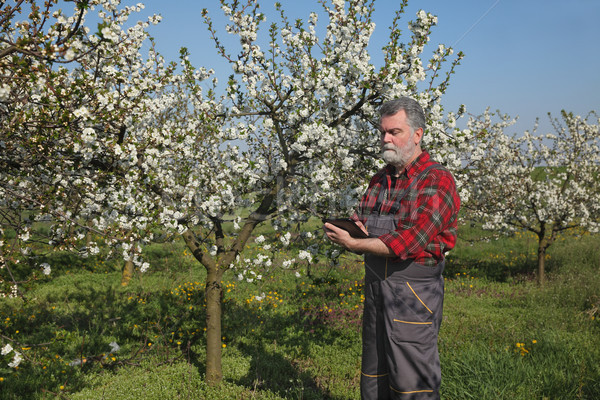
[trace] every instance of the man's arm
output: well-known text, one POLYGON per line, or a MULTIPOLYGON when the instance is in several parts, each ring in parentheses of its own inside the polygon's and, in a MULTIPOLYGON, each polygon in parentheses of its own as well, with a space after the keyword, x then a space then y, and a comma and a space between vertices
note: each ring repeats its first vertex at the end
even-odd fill
POLYGON ((348 232, 329 223, 325 223, 324 227, 325 229, 325 233, 331 241, 344 247, 350 251, 357 253, 366 253, 386 257, 395 257, 394 252, 378 238, 370 238, 360 239, 351 237, 348 232))
POLYGON ((435 178, 426 182, 415 202, 417 208, 412 227, 405 229, 399 229, 383 235, 378 238, 359 239, 353 238, 345 231, 329 224, 324 226, 327 235, 330 240, 356 253, 367 253, 385 257, 397 257, 410 258, 421 253, 434 237, 446 228, 457 212, 460 202, 455 189, 454 180, 449 176, 435 178))

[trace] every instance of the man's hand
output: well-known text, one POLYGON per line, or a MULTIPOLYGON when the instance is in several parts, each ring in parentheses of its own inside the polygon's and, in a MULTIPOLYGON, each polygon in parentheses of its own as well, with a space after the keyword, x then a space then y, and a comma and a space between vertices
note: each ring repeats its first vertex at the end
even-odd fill
POLYGON ((326 235, 331 241, 342 246, 351 251, 352 241, 357 240, 351 237, 349 233, 345 229, 339 228, 334 225, 330 223, 325 223, 323 227, 326 235))
MULTIPOLYGON (((386 257, 396 257, 392 250, 385 245, 382 241, 376 238, 370 238, 360 239, 351 237, 348 232, 329 223, 325 223, 323 227, 326 235, 331 241, 344 247, 349 251, 360 254, 365 253, 375 254, 376 255, 386 257)), ((361 228, 365 228, 362 225, 361 228)))

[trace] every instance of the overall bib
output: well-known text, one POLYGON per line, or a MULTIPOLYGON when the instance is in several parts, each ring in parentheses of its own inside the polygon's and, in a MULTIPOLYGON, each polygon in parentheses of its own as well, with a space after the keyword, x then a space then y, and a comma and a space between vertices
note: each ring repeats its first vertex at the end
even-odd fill
MULTIPOLYGON (((437 341, 442 318, 444 284, 442 276, 444 261, 433 267, 422 266, 409 259, 399 263, 392 263, 389 258, 372 255, 365 255, 365 293, 362 338, 361 396, 363 400, 402 399, 439 399, 439 389, 441 382, 441 373, 437 341)), ((382 215, 374 213, 367 216, 366 225, 370 237, 377 237, 396 229, 397 223, 393 213, 382 215)), ((400 198, 411 188, 409 187, 400 198)))

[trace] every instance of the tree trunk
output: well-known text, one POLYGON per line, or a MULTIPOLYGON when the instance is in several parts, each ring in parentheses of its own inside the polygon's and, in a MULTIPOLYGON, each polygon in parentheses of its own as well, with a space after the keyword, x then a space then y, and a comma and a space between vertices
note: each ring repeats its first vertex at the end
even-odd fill
POLYGON ((545 237, 540 237, 538 245, 538 275, 537 279, 540 286, 543 286, 545 282, 545 258, 547 246, 546 239, 545 237))
POLYGON ((122 272, 122 276, 121 285, 123 286, 127 286, 132 278, 134 273, 134 265, 132 260, 128 260, 130 261, 126 261, 123 267, 122 272))
POLYGON ((222 350, 221 346, 222 328, 222 304, 223 290, 221 281, 224 272, 216 261, 203 252, 191 229, 181 234, 187 246, 195 257, 205 268, 207 272, 205 291, 206 309, 206 382, 211 386, 219 384, 222 380, 222 350))
POLYGON ((132 233, 128 231, 123 240, 129 242, 132 246, 129 251, 129 256, 130 260, 126 261, 122 269, 122 275, 121 286, 125 287, 126 285, 127 287, 134 274, 134 269, 135 271, 133 260, 135 249, 135 244, 130 241, 132 233))
POLYGON ((543 248, 539 248, 538 251, 538 283, 540 286, 544 285, 545 281, 545 249, 543 248))
POLYGON ((207 268, 206 296, 206 381, 211 387, 221 382, 222 378, 222 344, 221 340, 222 334, 222 302, 223 290, 221 280, 224 271, 217 267, 207 268))

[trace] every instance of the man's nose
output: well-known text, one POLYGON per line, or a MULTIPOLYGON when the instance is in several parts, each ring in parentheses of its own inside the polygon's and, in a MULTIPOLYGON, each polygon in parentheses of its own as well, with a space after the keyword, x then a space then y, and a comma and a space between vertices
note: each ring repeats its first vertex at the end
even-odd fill
POLYGON ((383 134, 382 132, 381 139, 382 143, 391 143, 392 141, 392 135, 386 132, 384 132, 383 134))

